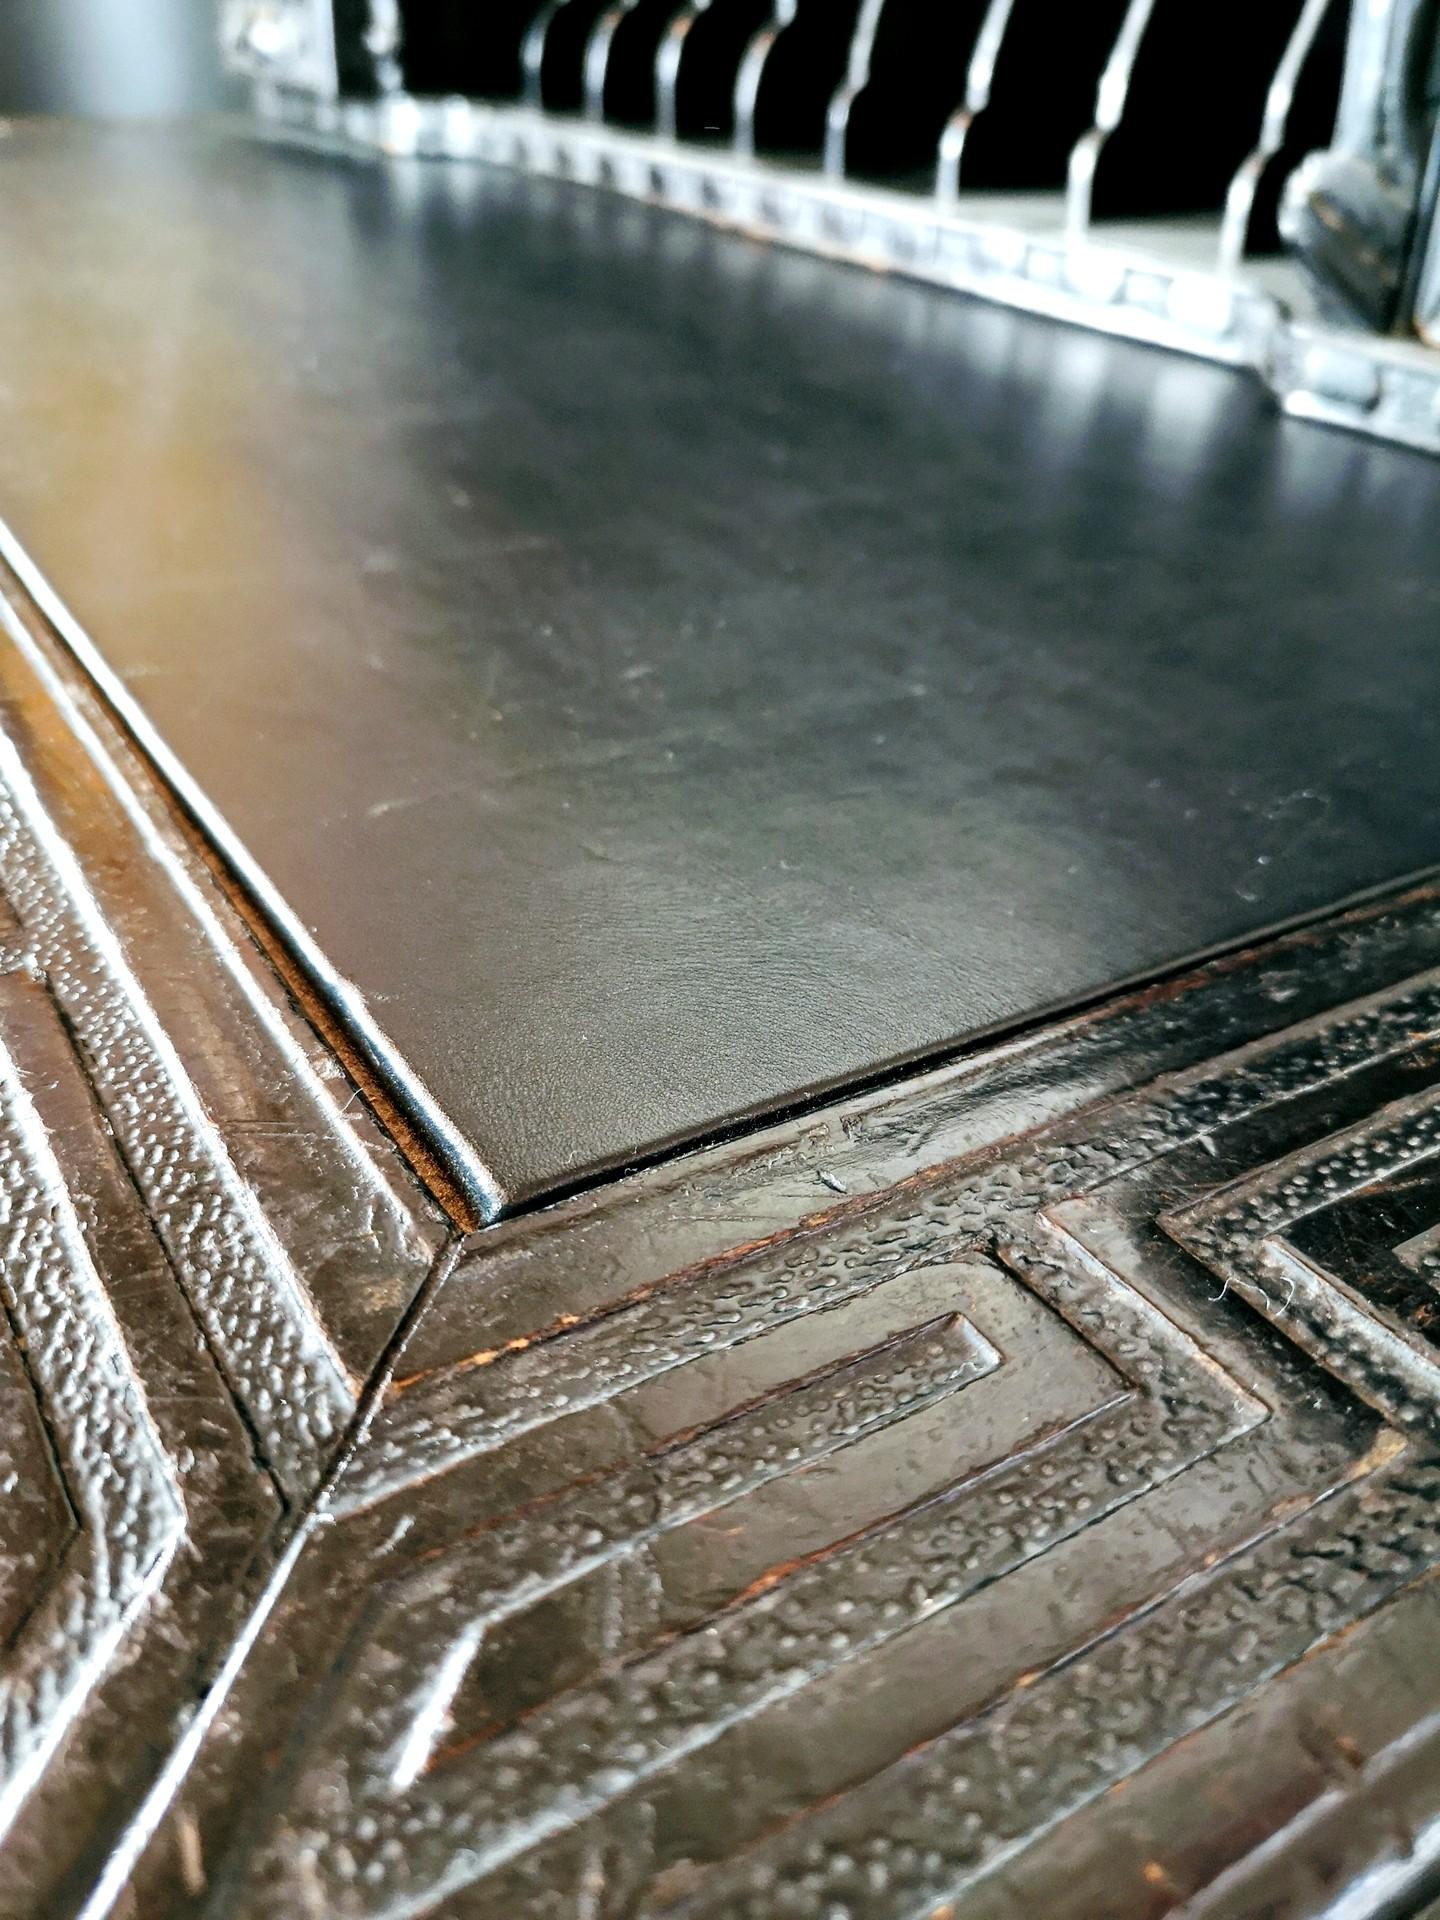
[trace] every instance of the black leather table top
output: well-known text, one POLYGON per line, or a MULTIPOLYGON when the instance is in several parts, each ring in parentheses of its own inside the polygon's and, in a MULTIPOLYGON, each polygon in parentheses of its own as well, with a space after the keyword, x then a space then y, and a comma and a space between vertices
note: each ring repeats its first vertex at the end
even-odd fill
POLYGON ((1440 859, 1440 464, 1274 417, 1242 377, 755 245, 587 192, 504 175, 287 152, 228 129, 122 131, 17 125, 0 145, 0 515, 113 673, 111 690, 347 1017, 386 1039, 397 1080, 483 1206, 506 1207, 1320 909, 1440 859))

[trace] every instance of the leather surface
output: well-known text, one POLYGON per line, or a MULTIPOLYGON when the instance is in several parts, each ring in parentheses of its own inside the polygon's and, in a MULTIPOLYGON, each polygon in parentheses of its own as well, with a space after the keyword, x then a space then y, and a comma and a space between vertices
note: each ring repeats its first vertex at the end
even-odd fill
POLYGON ((491 1205, 514 1205, 706 1131, 1258 932, 1429 864, 1440 850, 1438 469, 1423 458, 1280 421, 1230 375, 903 284, 773 252, 598 195, 498 174, 285 153, 230 131, 18 129, 0 147, 0 511, 234 841, 231 853, 290 904, 330 994, 352 987, 459 1138, 460 1172, 491 1205))

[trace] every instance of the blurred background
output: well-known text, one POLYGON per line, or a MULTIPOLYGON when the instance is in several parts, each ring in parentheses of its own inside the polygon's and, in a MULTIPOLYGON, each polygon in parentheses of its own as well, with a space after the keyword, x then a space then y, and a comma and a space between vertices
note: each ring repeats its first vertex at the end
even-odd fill
POLYGON ((0 114, 55 112, 137 115, 168 114, 219 104, 225 96, 217 48, 216 13, 212 0, 0 0, 0 114))

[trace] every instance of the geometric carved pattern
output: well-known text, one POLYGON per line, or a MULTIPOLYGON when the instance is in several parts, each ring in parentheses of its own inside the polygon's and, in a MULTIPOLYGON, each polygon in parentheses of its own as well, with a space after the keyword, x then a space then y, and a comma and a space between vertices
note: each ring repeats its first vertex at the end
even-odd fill
POLYGON ((9 1327, 0 1343, 0 1632, 0 1909, 8 1919, 113 1909, 138 1831, 167 1805, 206 1690, 236 1641, 257 1588, 288 1547, 354 1415, 358 1391, 431 1264, 443 1231, 365 1114, 345 1111, 326 1080, 336 1070, 293 1011, 152 792, 60 678, 43 632, 8 607, 0 649, 0 1293, 9 1327), (359 1311, 345 1297, 356 1282, 369 1296, 359 1311))
MULTIPOLYGON (((1298 1221, 1411 1178, 1439 1149, 1440 917, 1423 897, 1043 1035, 774 1141, 471 1241, 418 1319, 261 1632, 236 1699, 271 1741, 240 1811, 222 1765, 197 1771, 210 1914, 683 1915, 705 1920, 984 1912, 1022 1862, 1035 1873, 1052 1836, 1182 1752, 1186 1739, 1327 1658, 1440 1560, 1440 1366, 1402 1311, 1366 1296, 1365 1268, 1324 1270, 1286 1240, 1298 1221)), ((1147 1912, 1190 1893, 1156 1840, 1113 1912, 1147 1912)), ((1094 1914, 1092 1893, 1069 1905, 1062 1882, 1041 1910, 1094 1914)), ((166 1863, 154 1849, 141 1887, 162 1898, 166 1863)), ((1184 1837, 1173 1808, 1157 1833, 1184 1837)))
POLYGON ((61 883, 67 860, 32 792, 13 745, 0 738, 0 878, 28 936, 27 953, 85 1050, 88 1071, 130 1173, 220 1364, 250 1407, 263 1453, 283 1485, 310 1484, 355 1407, 353 1391, 273 1232, 214 1135, 171 1045, 120 955, 106 952, 105 935, 85 888, 61 883))
MULTIPOLYGON (((11 1633, 0 1683, 0 1831, 4 1830, 62 1733, 73 1706, 156 1584, 183 1535, 183 1504, 92 1263, 60 1173, 16 1062, 0 1053, 0 1284, 13 1338, 21 1348, 58 1460, 77 1530, 22 1602, 24 1615, 11 1633)), ((0 979, 0 1022, 24 1011, 39 989, 13 975, 0 979)))
POLYGON ((1420 889, 919 1076, 464 1239, 447 1229, 272 975, 148 783, 16 595, 0 653, 0 1342, 0 1851, 4 1916, 452 1916, 738 1920, 1290 1913, 1391 1910, 1440 1860, 1440 1297, 1440 897, 1420 889))

